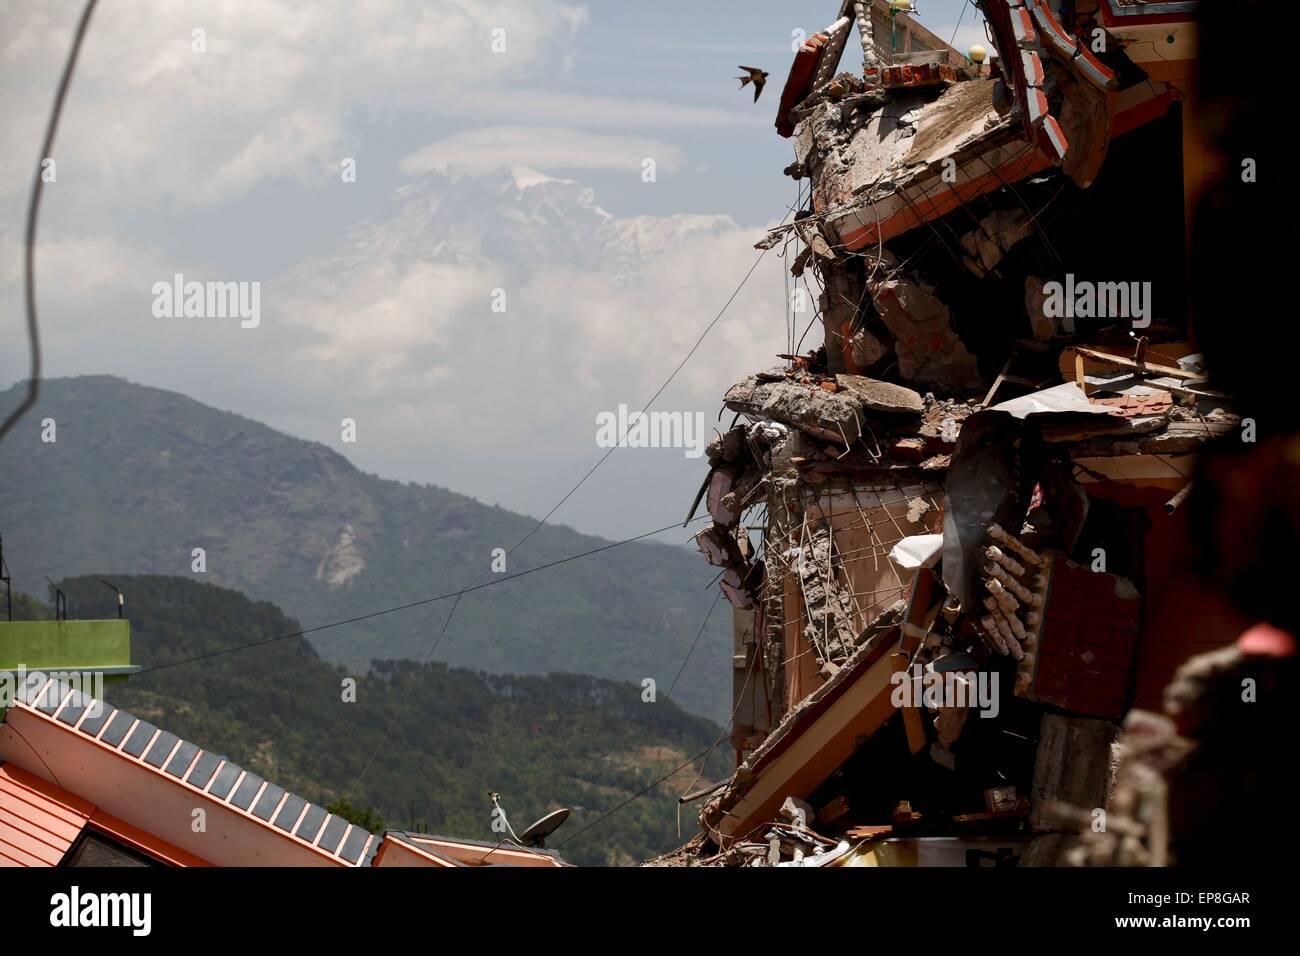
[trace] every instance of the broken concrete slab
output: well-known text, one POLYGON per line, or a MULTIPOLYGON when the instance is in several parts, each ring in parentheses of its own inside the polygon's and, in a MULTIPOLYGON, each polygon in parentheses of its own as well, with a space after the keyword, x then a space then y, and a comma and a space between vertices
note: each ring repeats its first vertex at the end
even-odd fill
POLYGON ((846 445, 852 444, 862 433, 860 403, 845 393, 832 392, 815 385, 789 380, 761 382, 757 376, 752 376, 728 390, 723 400, 729 409, 757 418, 766 418, 787 424, 816 437, 846 445))
POLYGON ((717 567, 745 567, 745 561, 738 541, 727 529, 711 523, 695 535, 694 539, 698 548, 710 565, 717 567))
POLYGON ((717 524, 729 527, 734 525, 739 519, 739 512, 730 508, 724 503, 724 499, 734 488, 734 479, 729 469, 720 468, 714 470, 710 475, 707 492, 706 506, 710 515, 717 524))
POLYGON ((923 400, 920 394, 907 387, 888 382, 852 374, 837 374, 834 381, 847 395, 860 402, 866 411, 920 414, 923 409, 923 400))

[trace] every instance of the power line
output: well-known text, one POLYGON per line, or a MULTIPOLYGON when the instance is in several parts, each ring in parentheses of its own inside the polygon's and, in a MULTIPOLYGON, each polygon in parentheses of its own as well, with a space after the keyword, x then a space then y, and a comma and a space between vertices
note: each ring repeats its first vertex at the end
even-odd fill
POLYGON ((714 599, 676 675, 665 697, 670 698, 685 669, 686 665, 693 653, 717 605, 722 593, 720 588, 715 594, 714 599))
POLYGON ((952 47, 956 34, 959 30, 960 26, 969 6, 971 5, 971 0, 967 0, 967 3, 963 4, 959 17, 954 28, 952 36, 947 46, 952 47))
POLYGON ((0 426, 0 442, 37 401, 41 371, 41 358, 38 316, 35 301, 35 242, 40 204, 44 187, 43 163, 51 154, 60 116, 75 68, 81 46, 98 0, 88 0, 77 26, 72 45, 55 97, 37 165, 36 174, 27 214, 24 262, 24 293, 30 354, 30 372, 27 396, 0 426))
MULTIPOLYGON (((365 774, 387 742, 393 728, 399 719, 424 668, 441 643, 459 605, 460 595, 474 589, 468 586, 459 593, 442 626, 420 666, 412 676, 400 703, 383 736, 348 792, 349 796, 359 785, 365 774)), ((767 253, 766 247, 760 252, 747 272, 714 317, 705 327, 686 354, 646 403, 639 414, 644 416, 695 353, 713 328, 722 317, 753 274, 767 253)), ((621 434, 618 441, 613 444, 578 481, 506 554, 512 554, 545 524, 563 505, 604 463, 623 442, 626 436, 621 434)), ((482 570, 470 581, 471 586, 486 572, 482 570)), ((781 225, 791 214, 788 210, 781 225)))
POLYGON ((566 844, 653 790, 679 772, 711 752, 717 745, 712 743, 709 747, 692 757, 639 792, 635 794, 572 834, 556 846, 557 850, 566 844))
MULTIPOLYGON (((765 248, 758 255, 748 271, 715 316, 702 331, 695 342, 668 377, 645 404, 639 415, 644 415, 693 356, 709 333, 726 312, 768 252, 765 248)), ((606 452, 535 526, 508 553, 512 552, 532 536, 586 481, 610 456, 622 443, 625 435, 620 437, 620 441, 611 446, 606 452)), ((791 213, 787 212, 786 216, 778 226, 783 225, 791 213)))
MULTIPOLYGON (((189 658, 157 665, 135 672, 136 676, 254 648, 305 635, 363 621, 461 596, 467 593, 510 581, 550 568, 599 553, 681 527, 679 523, 674 524, 584 552, 563 558, 501 578, 431 597, 341 620, 299 630, 263 640, 226 648, 189 658)), ((706 516, 701 516, 694 521, 703 520, 706 516)))
POLYGON ((727 721, 722 727, 718 736, 710 746, 636 794, 624 801, 573 834, 557 845, 557 849, 652 791, 664 782, 686 767, 703 758, 705 762, 696 778, 696 783, 706 768, 708 761, 734 723, 757 665, 759 659, 755 656, 751 661, 745 680, 732 711, 727 721))

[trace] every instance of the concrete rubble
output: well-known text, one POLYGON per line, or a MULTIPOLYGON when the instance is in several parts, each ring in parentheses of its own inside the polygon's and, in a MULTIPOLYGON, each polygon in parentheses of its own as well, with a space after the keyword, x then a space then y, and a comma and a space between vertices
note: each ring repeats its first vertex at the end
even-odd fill
POLYGON ((698 794, 700 834, 656 865, 1055 865, 1084 862, 1171 863, 1177 852, 1131 780, 1175 764, 1189 750, 1157 716, 1165 683, 1201 649, 1234 641, 1240 622, 1174 570, 1184 534, 1180 506, 1200 446, 1242 424, 1190 342, 1180 283, 1185 265, 1183 135, 1174 102, 1185 72, 1133 54, 1137 19, 1112 17, 1117 0, 980 0, 998 57, 981 67, 884 1, 831 4, 828 27, 797 52, 775 124, 794 148, 787 174, 806 185, 807 206, 760 242, 818 290, 819 346, 731 386, 722 400, 737 420, 708 447, 710 471, 700 494, 712 523, 696 538, 735 614, 735 775, 698 794), (1070 283, 1151 280, 1150 313, 1086 317, 1057 307, 1067 275, 1070 283), (1122 823, 1108 844, 1079 835, 1107 806, 1122 823), (865 49, 862 74, 840 71, 840 54, 855 35, 865 49), (1122 173, 1132 163, 1175 188, 1155 192, 1122 173), (1196 606, 1198 637, 1189 642, 1178 602, 1196 606), (1079 40, 1096 28, 1112 37, 1101 53, 1079 40), (1117 246, 1150 252, 1133 271, 1117 246))

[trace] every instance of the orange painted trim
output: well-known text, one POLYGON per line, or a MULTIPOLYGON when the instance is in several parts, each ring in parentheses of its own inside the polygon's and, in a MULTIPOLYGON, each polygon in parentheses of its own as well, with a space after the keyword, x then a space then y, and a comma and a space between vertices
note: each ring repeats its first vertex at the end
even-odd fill
POLYGON ((841 233, 841 242, 849 251, 857 251, 870 244, 889 240, 918 226, 947 214, 972 199, 1001 187, 1004 182, 1016 182, 1054 164, 1039 150, 1034 150, 1029 155, 1008 161, 994 171, 968 180, 933 197, 912 200, 905 187, 902 194, 907 201, 902 209, 883 220, 878 227, 873 224, 841 233), (914 208, 919 203, 925 206, 923 214, 918 215, 914 208))
POLYGON ((60 863, 69 849, 82 834, 93 806, 67 793, 60 788, 11 763, 0 765, 0 867, 54 867, 60 863))
POLYGON ((200 858, 112 815, 97 809, 90 818, 89 825, 108 836, 149 856, 174 867, 211 867, 215 865, 200 858))
POLYGON ((94 804, 51 783, 12 763, 0 764, 0 778, 7 778, 15 785, 30 792, 39 799, 61 806, 70 820, 74 815, 84 820, 89 818, 96 808, 94 804))
POLYGON ((1129 109, 1117 113, 1111 128, 1111 137, 1122 135, 1159 118, 1165 114, 1176 98, 1169 91, 1165 91, 1129 109))
POLYGON ((798 716, 796 726, 792 728, 754 763, 751 769, 756 775, 761 774, 766 767, 775 761, 805 732, 810 728, 842 697, 885 655, 898 650, 901 637, 901 628, 895 627, 879 637, 879 643, 853 666, 857 673, 843 680, 820 698, 798 716))
POLYGON ((384 859, 391 852, 396 853, 405 852, 428 861, 432 865, 442 868, 461 868, 464 864, 423 849, 412 842, 385 835, 372 863, 372 867, 381 867, 384 859))

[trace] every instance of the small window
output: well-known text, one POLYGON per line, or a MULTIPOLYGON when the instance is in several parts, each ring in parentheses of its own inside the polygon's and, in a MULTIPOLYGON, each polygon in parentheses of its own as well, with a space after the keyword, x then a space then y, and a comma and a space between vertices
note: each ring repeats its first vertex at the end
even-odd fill
POLYGON ((141 867, 160 866, 159 862, 100 833, 88 831, 73 846, 63 860, 62 867, 91 867, 98 868, 121 867, 141 867))

